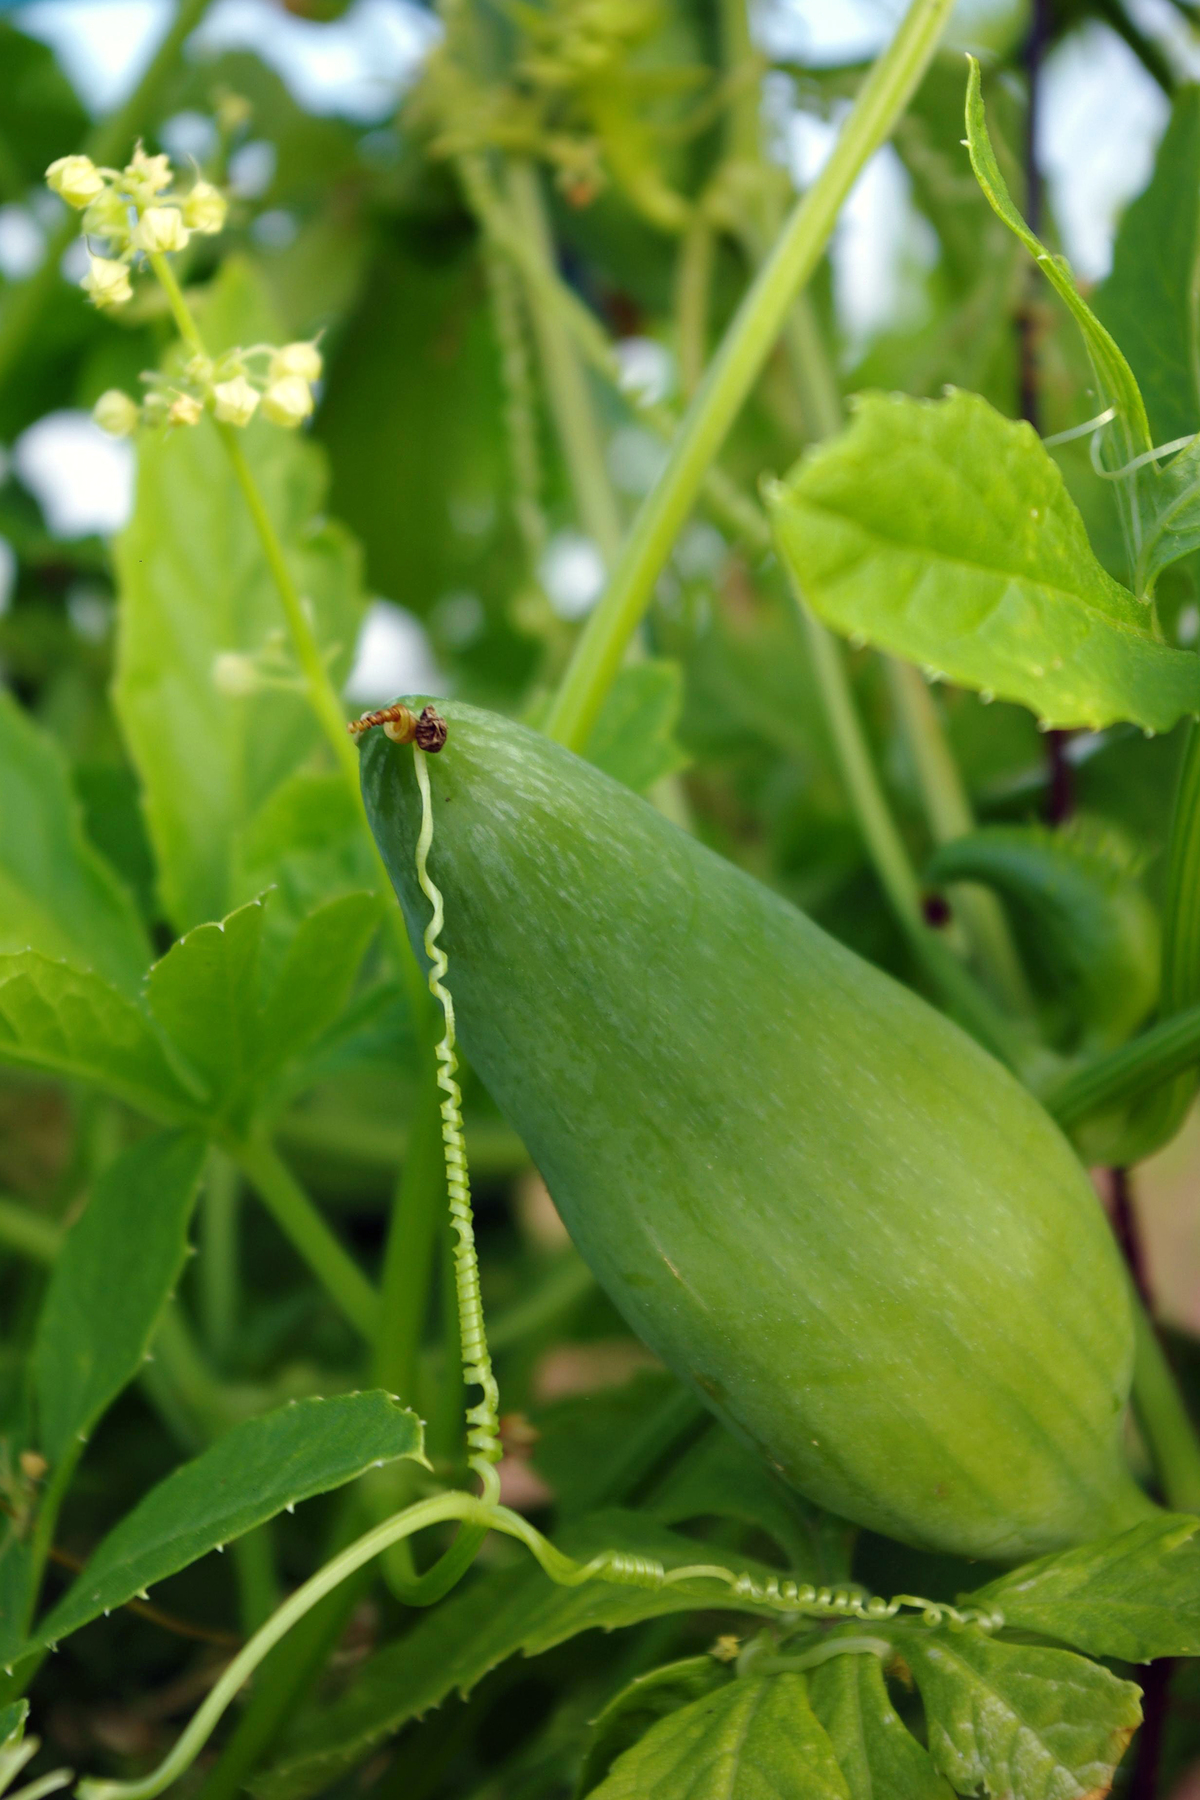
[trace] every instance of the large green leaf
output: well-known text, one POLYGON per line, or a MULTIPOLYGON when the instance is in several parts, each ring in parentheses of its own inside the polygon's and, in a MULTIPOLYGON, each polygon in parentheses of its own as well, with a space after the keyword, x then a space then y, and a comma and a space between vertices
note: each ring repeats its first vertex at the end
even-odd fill
POLYGON ((0 951, 11 952, 29 948, 93 971, 129 995, 135 994, 152 955, 131 897, 86 836, 64 758, 58 746, 7 693, 0 693, 0 951))
MULTIPOLYGON (((455 1692, 467 1693, 491 1670, 519 1652, 534 1657, 589 1629, 613 1630, 677 1612, 755 1612, 752 1603, 731 1599, 717 1584, 702 1584, 709 1592, 685 1594, 678 1588, 647 1589, 594 1580, 575 1588, 558 1587, 536 1567, 528 1564, 483 1574, 440 1605, 400 1640, 385 1647, 361 1666, 349 1691, 310 1720, 284 1759, 255 1782, 254 1791, 266 1800, 294 1800, 323 1791, 384 1739, 455 1692)), ((584 1560, 605 1549, 620 1549, 657 1558, 668 1568, 712 1560, 728 1567, 729 1554, 651 1523, 639 1515, 615 1511, 596 1514, 564 1532, 557 1542, 572 1555, 584 1560)), ((738 1554, 736 1564, 758 1578, 772 1572, 738 1554)))
POLYGON ((809 1678, 812 1708, 829 1737, 852 1800, 950 1800, 950 1790, 927 1753, 907 1729, 890 1702, 878 1657, 870 1653, 835 1656, 817 1667, 809 1678))
POLYGON ((422 1423, 389 1394, 376 1391, 296 1402, 233 1427, 217 1443, 152 1489, 100 1544, 75 1585, 38 1627, 36 1643, 54 1642, 298 1502, 349 1482, 369 1469, 404 1457, 424 1463, 422 1423))
POLYGON ((639 1741, 654 1724, 679 1708, 702 1697, 732 1678, 732 1671, 716 1657, 706 1654, 674 1662, 637 1676, 608 1703, 591 1725, 576 1791, 577 1800, 583 1800, 604 1779, 616 1758, 639 1741))
POLYGON ((379 878, 362 812, 341 773, 313 773, 302 771, 282 783, 236 837, 232 897, 236 904, 250 900, 274 885, 277 891, 276 912, 297 921, 325 901, 343 893, 370 890, 379 878))
MULTIPOLYGON (((163 903, 178 929, 224 916, 233 901, 232 857, 235 835, 257 812, 275 788, 318 748, 322 735, 302 694, 286 684, 240 695, 218 686, 218 658, 225 655, 286 657, 281 606, 239 488, 216 431, 207 419, 191 430, 139 435, 137 501, 133 517, 114 547, 120 587, 120 626, 114 698, 125 736, 142 779, 150 834, 157 855, 163 903)), ((258 421, 243 434, 244 449, 337 682, 348 671, 361 613, 359 558, 348 536, 320 518, 326 482, 321 456, 314 444, 258 421)), ((211 346, 254 342, 274 336, 270 315, 246 265, 226 262, 203 317, 211 346)))
POLYGON ((200 1109, 200 1095, 176 1071, 145 1013, 98 977, 32 952, 0 956, 0 1059, 94 1084, 153 1117, 171 1122, 194 1117, 200 1109))
POLYGON ((373 894, 355 893, 332 900, 301 921, 280 957, 263 938, 270 897, 240 907, 221 923, 198 926, 178 941, 151 972, 147 992, 152 1013, 207 1090, 213 1112, 242 1124, 281 1072, 300 1057, 345 1009, 367 944, 379 918, 379 902, 373 894))
POLYGON ((1185 84, 1176 89, 1171 118, 1160 144, 1149 187, 1125 210, 1115 242, 1112 271, 1094 295, 1094 311, 1122 348, 1145 401, 1153 443, 1160 444, 1200 431, 1200 319, 1196 295, 1200 280, 1200 87, 1185 84))
POLYGON ((1116 1767, 1141 1718, 1139 1690, 1099 1665, 1066 1651, 994 1641, 978 1630, 936 1632, 917 1627, 898 1640, 924 1703, 930 1756, 960 1794, 984 1793, 1028 1800, 1090 1800, 1108 1793, 1116 1767))
POLYGON ((197 1135, 171 1132, 150 1137, 120 1155, 103 1173, 84 1212, 67 1233, 55 1264, 39 1319, 33 1355, 40 1446, 53 1471, 73 1458, 103 1412, 140 1369, 165 1306, 179 1278, 187 1253, 187 1229, 205 1152, 205 1141, 197 1135))
POLYGON ((674 1712, 652 1727, 639 1743, 619 1757, 607 1779, 592 1792, 594 1800, 738 1800, 850 1800, 827 1734, 812 1711, 803 1676, 786 1674, 737 1680, 674 1712))
POLYGON ((970 1597, 969 1603, 1000 1610, 1009 1626, 1054 1637, 1090 1654, 1136 1663, 1162 1656, 1200 1656, 1200 1519, 1165 1513, 1122 1534, 1035 1561, 1005 1575, 970 1597))
POLYGON ((1168 647, 1153 636, 1151 612, 1099 565, 1057 468, 1028 425, 1005 419, 979 397, 955 392, 937 403, 871 394, 860 397, 850 428, 827 445, 811 451, 769 495, 778 547, 814 612, 836 630, 936 670, 962 685, 1029 706, 1046 725, 1099 727, 1125 719, 1157 732, 1200 710, 1200 657, 1168 647))

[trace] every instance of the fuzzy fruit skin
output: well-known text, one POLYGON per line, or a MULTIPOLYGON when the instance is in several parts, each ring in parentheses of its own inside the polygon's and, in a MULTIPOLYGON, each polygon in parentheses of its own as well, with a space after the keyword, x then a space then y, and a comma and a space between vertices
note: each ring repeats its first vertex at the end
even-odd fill
MULTIPOLYGON (((429 869, 446 897, 445 945, 462 1047, 534 1158, 577 1246, 630 1325, 796 1488, 836 1513, 914 1545, 996 1560, 1021 1560, 1126 1526, 1150 1508, 1127 1471, 1118 1441, 1131 1378, 1132 1330, 1124 1278, 1107 1226, 1082 1168, 1048 1116, 1000 1065, 921 999, 831 939, 791 905, 690 838, 628 790, 535 732, 464 704, 437 702, 450 728, 445 750, 429 759, 435 829, 429 869)), ((413 871, 420 812, 411 750, 374 731, 363 740, 362 781, 369 818, 418 948, 430 913, 413 871)))

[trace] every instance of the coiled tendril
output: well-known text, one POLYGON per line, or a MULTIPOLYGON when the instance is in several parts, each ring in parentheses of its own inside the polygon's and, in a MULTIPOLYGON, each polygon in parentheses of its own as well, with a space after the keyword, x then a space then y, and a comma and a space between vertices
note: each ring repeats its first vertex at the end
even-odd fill
POLYGON ((466 1410, 468 1465, 482 1479, 484 1500, 495 1501, 500 1489, 494 1466, 503 1456, 499 1438, 499 1393, 491 1365, 481 1298, 461 1106, 461 1091, 456 1079, 454 999, 444 983, 449 961, 438 941, 444 922, 444 898, 428 872, 428 856, 433 837, 432 801, 425 752, 414 749, 414 765, 423 808, 415 859, 418 882, 433 912, 424 934, 424 947, 430 962, 428 987, 441 1006, 445 1022, 445 1033, 436 1047, 438 1085, 447 1097, 441 1102, 442 1136, 451 1222, 456 1234, 454 1266, 464 1380, 482 1389, 482 1399, 466 1410))

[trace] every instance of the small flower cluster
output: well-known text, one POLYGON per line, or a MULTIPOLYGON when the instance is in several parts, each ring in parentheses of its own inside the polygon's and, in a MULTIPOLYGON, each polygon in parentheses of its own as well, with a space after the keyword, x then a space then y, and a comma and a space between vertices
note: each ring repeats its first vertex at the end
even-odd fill
POLYGON ((92 415, 102 428, 114 436, 129 436, 139 424, 184 426, 196 424, 208 409, 218 422, 241 428, 247 426, 258 411, 273 423, 284 428, 297 428, 311 415, 314 405, 312 386, 322 376, 322 356, 314 342, 300 341, 281 346, 262 345, 232 350, 215 359, 195 354, 184 365, 182 376, 151 374, 142 377, 149 389, 141 406, 119 389, 107 390, 96 403, 92 415))
POLYGON ((199 177, 183 195, 171 191, 174 175, 167 155, 148 155, 139 143, 129 164, 121 171, 96 166, 87 155, 75 154, 56 159, 45 172, 48 186, 81 214, 84 236, 104 241, 106 254, 90 253, 88 271, 80 284, 97 307, 116 309, 132 299, 130 272, 136 257, 183 251, 193 233, 210 236, 224 229, 228 204, 219 189, 199 177))

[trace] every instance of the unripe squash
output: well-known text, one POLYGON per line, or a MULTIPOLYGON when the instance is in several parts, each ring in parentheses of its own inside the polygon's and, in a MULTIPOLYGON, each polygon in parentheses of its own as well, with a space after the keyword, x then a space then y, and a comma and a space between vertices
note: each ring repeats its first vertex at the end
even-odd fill
MULTIPOLYGON (((1119 1444, 1132 1367, 1132 1328, 1122 1268, 1087 1178, 1056 1126, 1015 1080, 951 1022, 599 771, 531 730, 460 703, 439 704, 450 726, 446 749, 428 761, 436 825, 429 869, 446 897, 444 936, 462 1044, 473 1066, 528 1147, 580 1251, 632 1327, 797 1489, 836 1513, 915 1545, 1005 1561, 1035 1556, 1130 1524, 1150 1507, 1127 1471, 1119 1444)), ((362 777, 369 818, 418 947, 430 913, 413 873, 420 809, 411 750, 374 731, 363 740, 362 777)))

